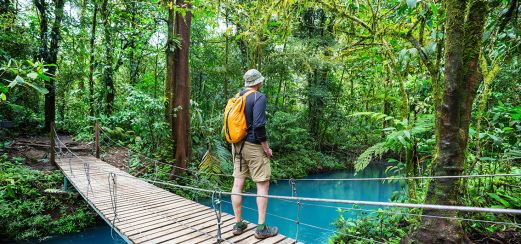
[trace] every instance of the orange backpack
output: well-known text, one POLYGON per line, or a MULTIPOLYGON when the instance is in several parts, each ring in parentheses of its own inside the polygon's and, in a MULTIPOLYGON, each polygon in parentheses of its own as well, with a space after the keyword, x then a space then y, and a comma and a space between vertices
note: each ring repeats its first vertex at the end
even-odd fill
POLYGON ((241 96, 238 92, 234 97, 229 99, 224 112, 224 126, 223 128, 225 133, 226 139, 229 143, 236 143, 242 141, 247 135, 247 129, 248 129, 245 115, 244 110, 246 103, 246 97, 252 93, 256 90, 250 90, 241 96))

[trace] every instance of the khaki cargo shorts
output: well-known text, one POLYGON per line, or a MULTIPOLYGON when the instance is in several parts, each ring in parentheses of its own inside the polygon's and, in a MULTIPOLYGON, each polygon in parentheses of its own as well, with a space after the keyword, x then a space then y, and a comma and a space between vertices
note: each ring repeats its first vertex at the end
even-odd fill
POLYGON ((270 180, 271 173, 270 160, 266 155, 263 150, 262 145, 249 142, 246 141, 242 150, 242 171, 241 168, 241 162, 239 152, 241 148, 242 142, 234 144, 232 155, 234 155, 234 168, 233 175, 235 178, 239 178, 244 179, 250 176, 254 182, 261 182, 270 180), (234 153, 237 152, 237 155, 234 153))

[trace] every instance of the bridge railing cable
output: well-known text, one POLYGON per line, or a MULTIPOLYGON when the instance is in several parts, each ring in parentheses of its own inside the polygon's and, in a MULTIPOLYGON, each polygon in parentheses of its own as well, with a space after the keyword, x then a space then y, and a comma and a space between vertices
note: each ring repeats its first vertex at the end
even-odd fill
MULTIPOLYGON (((441 205, 421 204, 386 202, 359 201, 355 200, 333 199, 315 198, 297 197, 293 189, 292 196, 261 195, 250 193, 235 193, 219 191, 219 195, 239 195, 249 197, 262 197, 287 201, 297 202, 298 211, 296 220, 286 219, 297 223, 297 234, 296 239, 298 239, 298 224, 311 227, 312 225, 306 224, 299 221, 300 209, 300 205, 311 205, 334 208, 339 208, 335 206, 314 204, 308 202, 318 202, 344 204, 393 207, 407 208, 447 210, 453 210, 467 212, 482 212, 504 214, 521 214, 521 209, 505 209, 487 208, 463 206, 441 205)), ((359 178, 343 179, 303 179, 306 180, 382 180, 415 179, 451 178, 497 177, 510 177, 521 176, 521 174, 496 174, 494 175, 477 175, 455 176, 410 177, 359 178)), ((144 181, 154 184, 158 184, 187 190, 203 192, 213 194, 217 192, 214 190, 181 185, 155 179, 138 178, 128 175, 119 174, 102 168, 98 168, 99 170, 106 171, 107 173, 144 181)), ((482 221, 478 220, 440 216, 433 216, 418 214, 407 213, 407 215, 424 217, 441 218, 470 221, 474 221, 497 224, 513 224, 505 222, 482 221)), ((74 156, 83 161, 81 158, 67 148, 63 142, 58 138, 59 142, 74 156)), ((385 211, 386 214, 401 214, 391 212, 385 211)), ((163 163, 159 161, 143 155, 145 157, 158 162, 163 163)), ((278 179, 281 180, 288 180, 291 182, 296 182, 291 179, 278 179)), ((182 168, 186 171, 191 169, 182 168)), ((350 208, 340 208, 345 210, 350 208)), ((175 167, 174 165, 168 164, 170 166, 175 167)), ((221 176, 230 176, 222 174, 221 176)), ((512 225, 519 227, 517 224, 512 225)), ((218 227, 220 221, 218 219, 218 227)), ((86 172, 87 176, 90 173, 86 172)), ((325 228, 317 227, 326 230, 325 228)), ((281 216, 279 217, 286 218, 281 216)))
MULTIPOLYGON (((420 204, 402 203, 378 202, 365 201, 347 200, 329 199, 309 198, 289 197, 285 196, 261 195, 242 193, 229 193, 227 192, 223 194, 236 195, 241 195, 246 196, 255 197, 259 196, 284 200, 303 201, 308 201, 315 202, 320 200, 324 202, 328 202, 350 204, 354 204, 376 206, 402 207, 411 208, 434 209, 443 210, 447 210, 466 211, 499 213, 512 214, 520 214, 521 210, 511 209, 485 208, 463 206, 441 205, 420 204)), ((207 193, 211 193, 211 191, 206 189, 196 188, 188 186, 184 186, 167 182, 150 180, 148 179, 143 179, 143 180, 155 183, 162 184, 189 189, 197 189, 201 191, 206 191, 207 193)), ((77 155, 73 153, 73 155, 77 157, 77 155)), ((383 178, 375 178, 380 180, 383 178)))
POLYGON ((397 212, 393 211, 381 210, 374 210, 361 208, 357 208, 353 207, 351 208, 339 206, 326 205, 320 204, 306 203, 302 203, 302 205, 307 206, 312 206, 347 211, 358 211, 379 214, 377 213, 381 213, 391 215, 400 215, 420 217, 433 218, 453 220, 472 222, 503 225, 508 226, 512 226, 516 228, 521 228, 521 224, 509 222, 493 221, 475 219, 455 217, 440 216, 420 214, 411 213, 399 211, 397 212))
MULTIPOLYGON (((290 178, 274 178, 270 180, 274 181, 339 181, 386 181, 409 180, 414 180, 437 179, 469 179, 476 178, 499 177, 521 177, 521 173, 508 174, 506 173, 500 173, 496 174, 486 174, 468 175, 428 176, 396 177, 372 177, 350 178, 322 178, 318 179, 312 178, 300 178, 296 179, 290 178)), ((167 165, 171 167, 199 174, 204 174, 216 176, 230 177, 233 178, 234 176, 230 174, 225 174, 208 172, 186 168, 181 167, 155 159, 151 158, 147 156, 142 153, 134 151, 134 152, 142 157, 159 164, 167 165)), ((119 146, 124 147, 128 146, 116 141, 109 136, 102 133, 109 141, 119 146)), ((105 131, 101 126, 100 128, 101 131, 105 131)))

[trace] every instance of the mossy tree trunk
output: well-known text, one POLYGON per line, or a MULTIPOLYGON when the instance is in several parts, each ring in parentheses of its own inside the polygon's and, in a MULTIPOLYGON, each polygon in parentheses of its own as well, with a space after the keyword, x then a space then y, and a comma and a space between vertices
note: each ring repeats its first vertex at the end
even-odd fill
MULTIPOLYGON (((475 97, 481 79, 479 69, 479 59, 483 29, 487 12, 487 2, 483 0, 473 0, 469 1, 457 0, 447 0, 446 5, 446 29, 445 56, 445 85, 442 102, 440 123, 437 129, 439 134, 436 147, 439 154, 434 167, 434 175, 459 175, 463 172, 468 138, 468 132, 473 101, 475 97)), ((461 243, 467 240, 460 223, 454 220, 442 219, 424 218, 420 227, 412 236, 413 241, 424 243, 461 243)), ((455 179, 435 179, 431 182, 426 199, 427 204, 457 205, 461 192, 460 180, 455 179)), ((423 214, 453 217, 458 213, 454 211, 426 210, 423 214)))

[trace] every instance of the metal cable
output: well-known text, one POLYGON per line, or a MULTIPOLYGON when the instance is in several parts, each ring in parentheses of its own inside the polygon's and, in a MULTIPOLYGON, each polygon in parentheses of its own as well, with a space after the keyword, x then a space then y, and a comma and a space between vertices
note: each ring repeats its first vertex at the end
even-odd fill
MULTIPOLYGON (((471 175, 466 175, 444 176, 425 176, 403 177, 374 177, 364 178, 338 178, 320 179, 306 178, 294 179, 290 178, 270 179, 276 181, 289 181, 293 180, 298 181, 383 181, 404 180, 427 179, 447 179, 474 178, 497 177, 521 177, 521 173, 519 174, 508 174, 493 174, 471 175)), ((233 175, 207 172, 193 170, 188 168, 185 168, 162 162, 156 159, 151 158, 141 153, 135 152, 139 155, 150 160, 156 161, 158 163, 170 166, 176 168, 196 173, 206 174, 210 175, 219 176, 229 177, 233 178, 233 175)), ((105 137, 117 145, 125 147, 126 146, 115 141, 107 135, 105 137)), ((100 127, 101 131, 103 129, 100 127)))
POLYGON ((517 228, 521 228, 521 224, 514 223, 508 222, 493 221, 473 219, 468 218, 454 217, 439 216, 431 215, 418 214, 402 212, 398 212, 379 210, 372 210, 360 208, 352 208, 336 206, 318 204, 306 203, 302 203, 302 205, 311 206, 315 206, 319 207, 337 209, 353 211, 359 211, 373 213, 381 213, 395 215, 403 215, 419 217, 433 218, 464 221, 472 222, 476 222, 492 224, 506 225, 510 225, 517 228))
POLYGON ((221 243, 223 240, 221 233, 221 224, 222 226, 221 216, 222 210, 221 205, 222 199, 222 195, 220 191, 219 192, 213 191, 211 195, 212 201, 212 206, 216 215, 217 227, 217 232, 216 237, 217 243, 221 243), (217 194, 217 198, 216 200, 216 196, 217 194))
POLYGON ((111 235, 112 239, 115 240, 113 236, 113 231, 115 227, 115 224, 116 220, 120 221, 118 216, 117 209, 117 200, 116 175, 113 173, 109 173, 108 177, 108 181, 109 191, 112 209, 114 214, 112 222, 111 235))
MULTIPOLYGON (((301 202, 299 201, 297 201, 297 216, 295 221, 296 225, 296 231, 295 240, 298 244, 299 230, 300 218, 301 202)), ((297 197, 297 191, 296 182, 293 178, 289 183, 291 187, 292 191, 292 197, 297 197)))
MULTIPOLYGON (((464 206, 442 205, 424 204, 402 203, 389 202, 367 201, 337 199, 318 198, 296 197, 273 195, 263 195, 244 193, 223 192, 224 195, 237 195, 251 197, 262 197, 274 199, 283 199, 296 201, 315 202, 323 202, 334 203, 363 205, 374 206, 402 207, 407 208, 431 209, 440 210, 462 211, 466 212, 485 212, 501 214, 521 214, 521 209, 512 209, 490 208, 464 206)), ((205 189, 188 186, 179 185, 161 181, 155 181, 141 178, 142 180, 147 182, 166 185, 179 188, 211 193, 213 191, 205 189)))
MULTIPOLYGON (((300 224, 304 226, 321 230, 323 230, 335 233, 337 231, 329 229, 313 225, 301 222, 298 224, 300 224)), ((285 220, 289 222, 295 222, 295 220, 286 217, 271 213, 267 212, 266 214, 277 218, 285 220)), ((373 242, 380 243, 384 243, 382 242, 381 242, 366 238, 358 236, 352 235, 346 233, 347 236, 354 238, 368 241, 373 242)), ((245 206, 243 206, 243 208, 256 212, 259 210, 245 206)), ((228 201, 223 200, 223 202, 227 203, 231 205, 232 203, 228 201)), ((295 243, 298 243, 298 240, 295 240, 295 243)))

